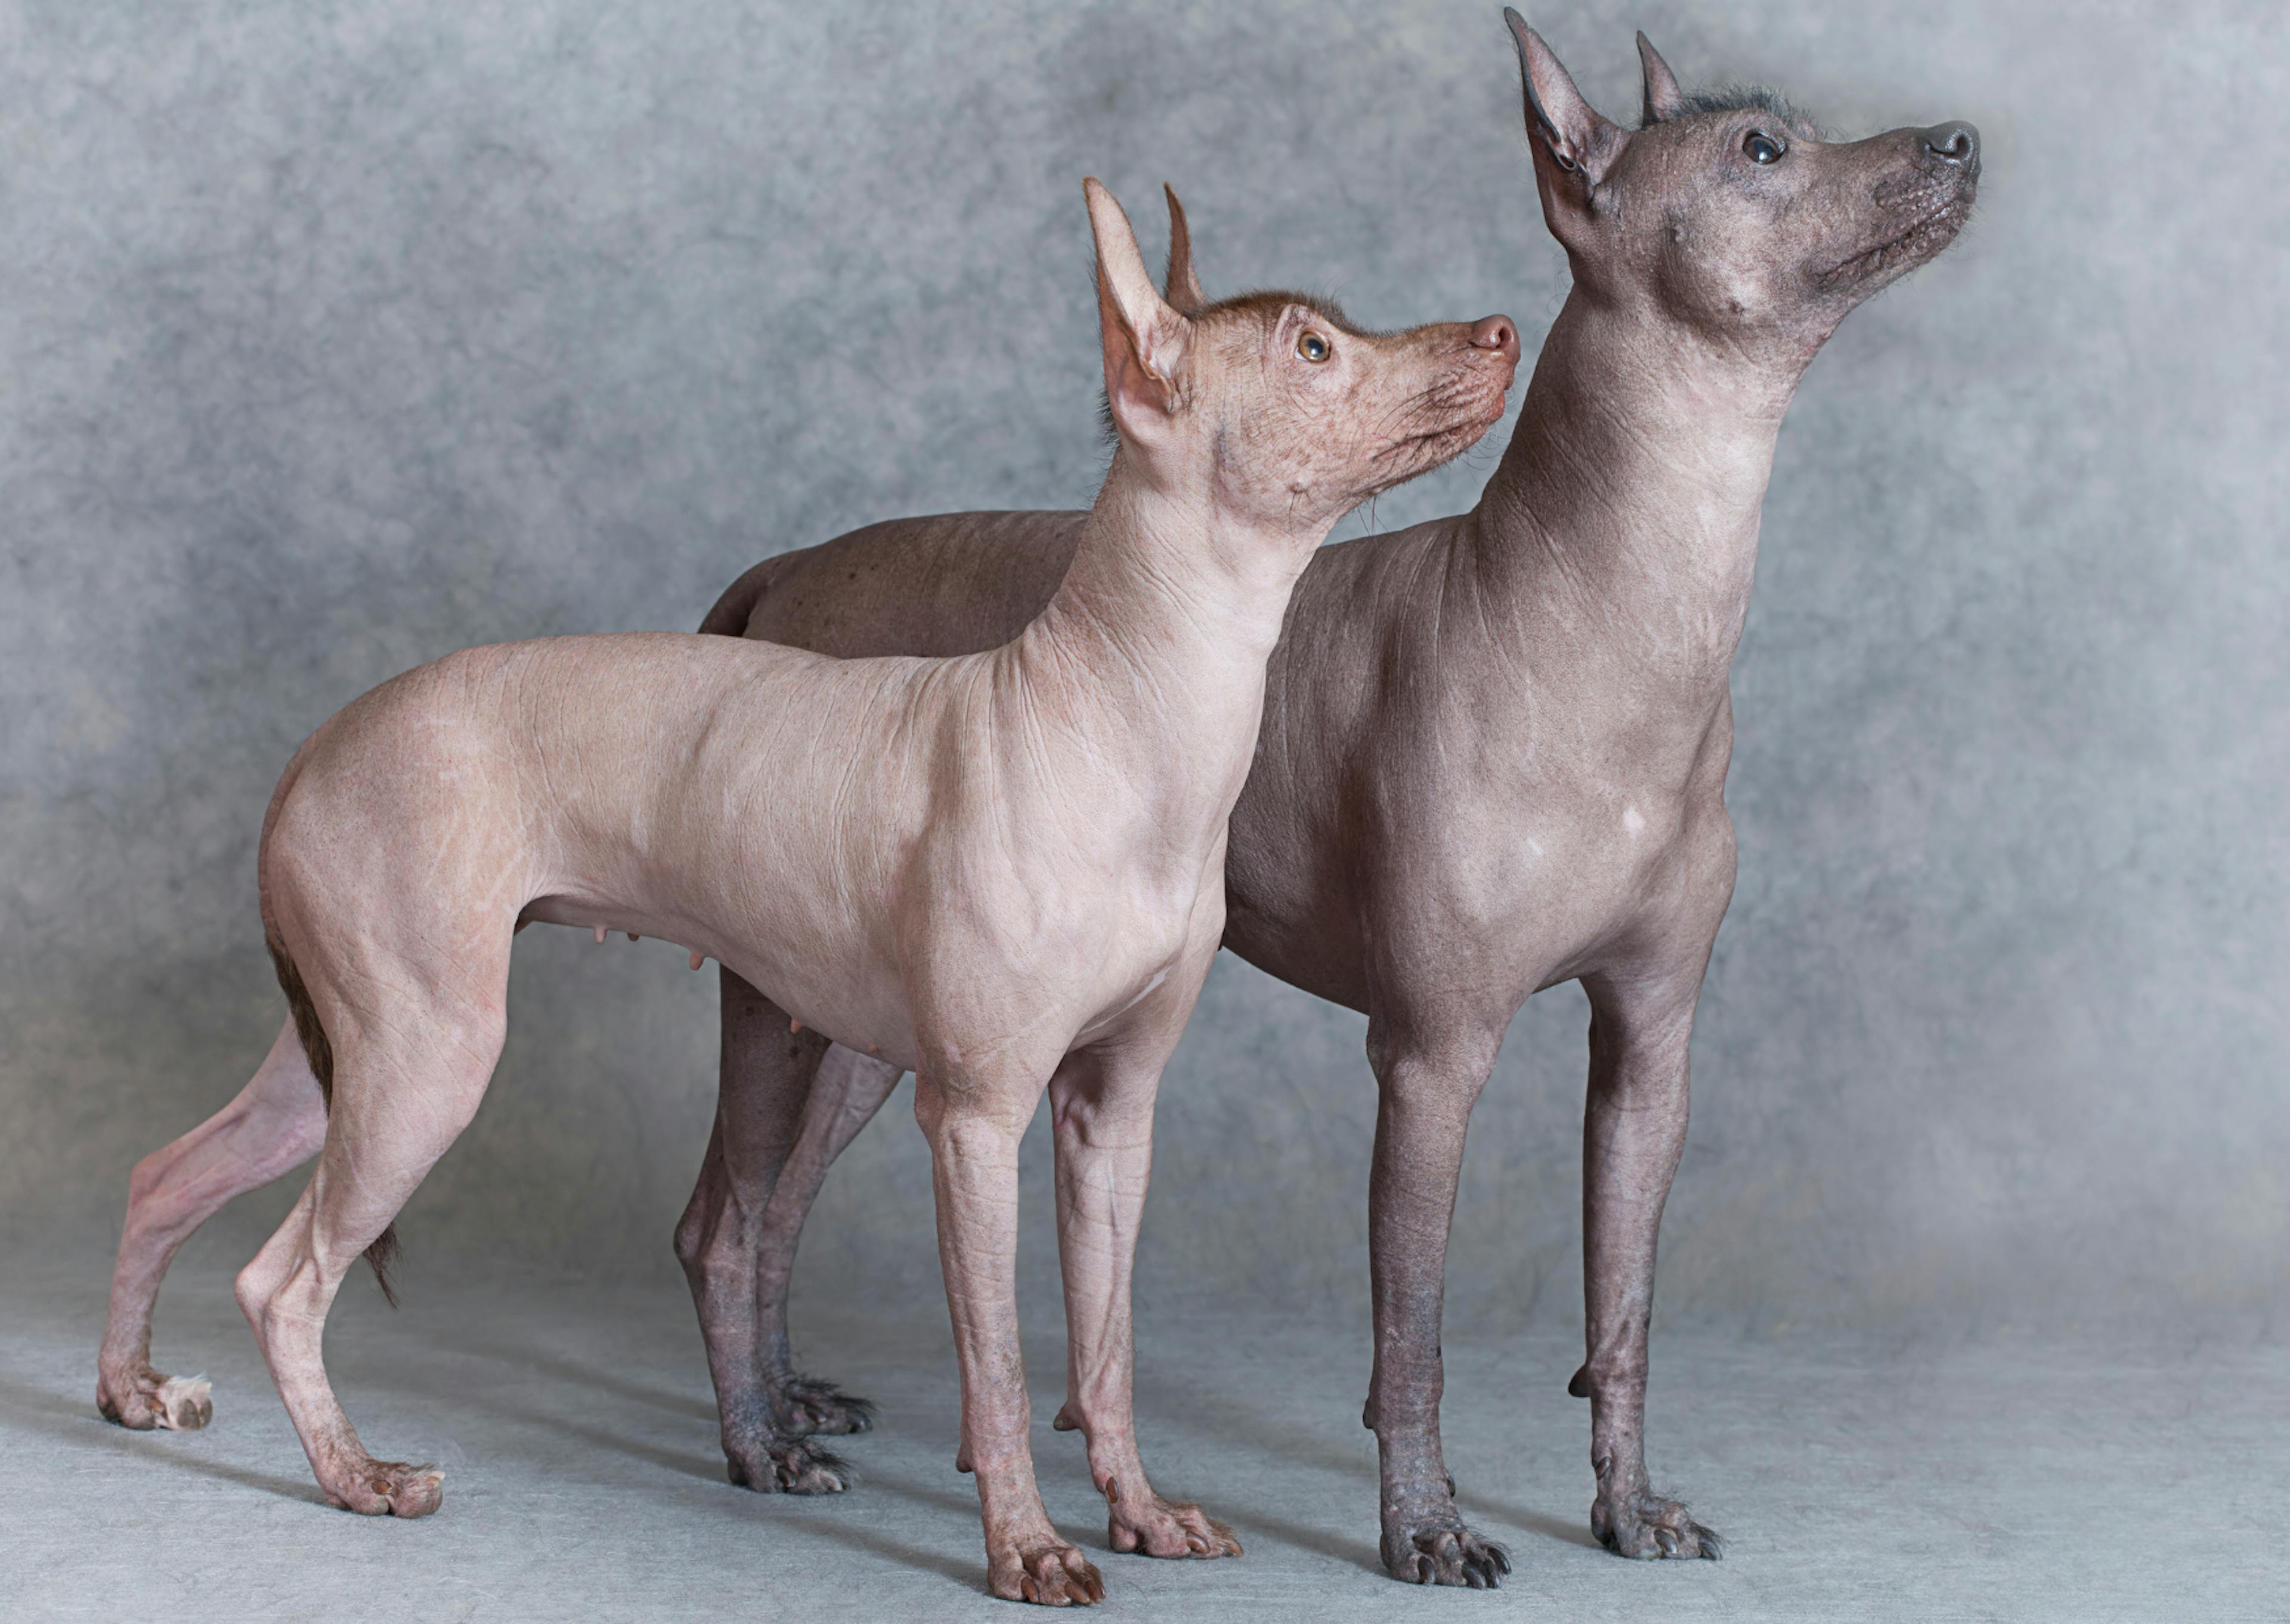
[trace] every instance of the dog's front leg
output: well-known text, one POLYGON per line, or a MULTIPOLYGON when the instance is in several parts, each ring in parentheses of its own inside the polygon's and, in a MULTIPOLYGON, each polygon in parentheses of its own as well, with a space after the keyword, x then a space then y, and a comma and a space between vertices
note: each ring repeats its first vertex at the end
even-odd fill
POLYGON ((815 1033, 791 1033, 787 1015, 728 968, 721 972, 723 1046, 717 1115, 698 1182, 676 1232, 676 1250, 694 1297, 717 1400, 722 1443, 731 1482, 762 1492, 837 1493, 847 1486, 850 1472, 834 1454, 806 1439, 811 1428, 789 1412, 783 1286, 774 1292, 757 1268, 786 1167, 798 1147, 828 1041, 815 1033))
POLYGON ((1370 1184, 1370 1257, 1376 1352, 1364 1422, 1376 1433, 1379 1448, 1382 1560, 1393 1577, 1417 1583, 1493 1589, 1511 1569, 1506 1550, 1466 1525, 1455 1503, 1454 1484, 1445 1466, 1438 1417, 1445 1380, 1441 1348, 1445 1259, 1470 1113, 1492 1068, 1503 1029, 1498 1020, 1463 1021, 1433 1005, 1423 1012, 1397 997, 1371 1013, 1368 1052, 1379 1084, 1379 1111, 1370 1184))
POLYGON ((1589 1076, 1584 1132, 1584 1247, 1587 1357, 1568 1391, 1591 1401, 1597 1494, 1591 1515, 1593 1531, 1610 1551, 1637 1558, 1718 1557, 1719 1537, 1690 1517, 1685 1505, 1653 1493, 1645 1464, 1644 1415, 1658 1228, 1682 1151, 1688 1119, 1688 1043, 1703 960, 1682 969, 1583 977, 1592 1006, 1589 1076))
POLYGON ((1152 1489, 1139 1455, 1133 1409, 1133 1348, 1132 1292, 1135 1249, 1150 1174, 1153 1113, 1163 1056, 1157 1051, 1149 1058, 1089 1051, 1069 1055, 1051 1081, 1060 1247, 1068 1324, 1068 1397, 1054 1423, 1061 1430, 1080 1429, 1085 1434, 1093 1480, 1109 1504, 1109 1541, 1115 1550, 1165 1557, 1213 1557, 1242 1554, 1231 1531, 1191 1503, 1166 1501, 1152 1489))
POLYGON ((775 1411, 788 1428, 821 1435, 864 1433, 874 1425, 874 1404, 848 1393, 831 1381, 798 1373, 791 1366, 788 1325, 789 1295, 802 1228, 834 1162, 878 1111, 904 1074, 901 1068, 837 1044, 828 1049, 804 1103, 799 1136, 781 1169, 755 1238, 754 1266, 759 1347, 769 1351, 763 1374, 775 1396, 775 1411))
POLYGON ((990 1589, 999 1597, 1056 1605, 1095 1603, 1104 1596, 1100 1574, 1080 1550, 1056 1533, 1041 1500, 1030 1455, 1030 1412, 1022 1364, 1015 1295, 1018 1148, 1028 1119, 1043 1090, 1041 1077, 948 1076, 928 1058, 915 1084, 917 1118, 931 1148, 940 1248, 962 1385, 961 1451, 957 1468, 975 1473, 982 1509, 990 1589))

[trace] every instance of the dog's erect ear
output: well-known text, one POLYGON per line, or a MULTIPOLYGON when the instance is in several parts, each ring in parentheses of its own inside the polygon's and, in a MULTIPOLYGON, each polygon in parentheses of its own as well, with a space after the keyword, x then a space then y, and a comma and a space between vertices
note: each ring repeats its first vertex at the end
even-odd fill
POLYGON ((1153 439, 1179 402, 1178 381, 1192 324, 1154 290, 1126 215, 1106 187, 1092 177, 1084 183, 1096 248, 1098 290, 1107 396, 1117 428, 1125 437, 1153 439))
POLYGON ((1643 70, 1643 102, 1642 128, 1677 116, 1685 110, 1685 99, 1677 79, 1642 30, 1635 36, 1643 70))
POLYGON ((1627 135, 1589 106, 1552 51, 1514 9, 1507 6, 1503 12, 1518 52, 1526 105, 1526 121, 1540 167, 1546 156, 1558 172, 1559 189, 1584 196, 1599 183, 1625 143, 1627 135))
POLYGON ((1173 188, 1164 183, 1170 223, 1169 257, 1164 284, 1164 300, 1181 314, 1190 317, 1208 304, 1193 267, 1189 233, 1186 214, 1173 188))

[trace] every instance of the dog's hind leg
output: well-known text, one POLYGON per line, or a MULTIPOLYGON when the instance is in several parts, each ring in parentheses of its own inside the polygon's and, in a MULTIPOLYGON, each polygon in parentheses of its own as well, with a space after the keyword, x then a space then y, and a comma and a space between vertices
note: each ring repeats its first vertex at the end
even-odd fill
MULTIPOLYGON (((372 1459, 330 1389, 321 1345, 328 1310, 346 1275, 384 1233, 426 1173, 474 1116, 501 1050, 508 931, 502 930, 499 966, 454 966, 448 984, 490 988, 483 1006, 453 1008, 433 990, 411 1008, 399 1004, 375 1019, 357 1020, 311 980, 332 1054, 332 1097, 324 1144, 312 1180, 281 1228, 237 1278, 237 1295, 322 1489, 331 1502, 366 1515, 421 1516, 435 1510, 442 1499, 442 1474, 433 1468, 372 1459)), ((361 983, 404 988, 410 977, 367 975, 361 983)))
POLYGON ((237 1196, 282 1176, 316 1155, 324 1139, 326 1115, 321 1092, 290 1018, 254 1076, 231 1101, 208 1120, 140 1162, 131 1178, 129 1204, 112 1284, 108 1324, 99 1355, 97 1404, 103 1416, 130 1428, 196 1429, 212 1416, 205 1380, 170 1378, 150 1367, 149 1348, 156 1299, 174 1252, 202 1223, 237 1196))

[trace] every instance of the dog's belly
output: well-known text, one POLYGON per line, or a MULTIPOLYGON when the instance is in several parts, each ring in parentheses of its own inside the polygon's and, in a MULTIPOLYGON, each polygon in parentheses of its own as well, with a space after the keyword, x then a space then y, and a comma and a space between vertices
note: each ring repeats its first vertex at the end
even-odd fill
POLYGON ((897 966, 863 953, 839 952, 821 943, 741 944, 727 947, 720 956, 725 965, 761 991, 803 1028, 817 1031, 847 1048, 912 1070, 918 1063, 915 1024, 897 966))
POLYGON ((694 956, 694 969, 712 958, 753 985, 805 1028, 819 1031, 845 1046, 912 1068, 917 1049, 912 1021, 897 965, 870 952, 858 931, 821 928, 821 921, 768 933, 736 928, 678 909, 665 909, 636 898, 568 893, 537 898, 524 909, 519 918, 608 934, 615 932, 673 941, 694 956))

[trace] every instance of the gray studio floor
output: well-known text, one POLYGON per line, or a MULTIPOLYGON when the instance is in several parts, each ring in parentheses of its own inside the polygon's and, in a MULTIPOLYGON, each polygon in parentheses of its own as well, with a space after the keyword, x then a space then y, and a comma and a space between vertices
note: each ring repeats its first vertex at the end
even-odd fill
MULTIPOLYGON (((1918 1348, 1670 1331, 1658 1336, 1654 1466, 1732 1540, 1724 1564, 1629 1564, 1589 1544, 1585 1407, 1562 1395, 1575 1345, 1557 1332, 1449 1343, 1449 1456, 1471 1514, 1513 1550, 1517 1572, 1499 1596, 1401 1588, 1375 1568, 1373 1442, 1357 1425, 1366 1362, 1365 1327, 1162 1318, 1144 1329, 1139 1407, 1147 1457, 1165 1492, 1196 1495, 1237 1526, 1248 1554, 1237 1562, 1165 1564, 1109 1556, 1077 1442, 1048 1430, 1061 1364, 1054 1321, 1030 1335, 1043 1487, 1054 1517, 1101 1562, 1114 1615, 1148 1619, 1946 1620, 2290 1619, 2290 1352, 2198 1339, 2176 1348, 1918 1348)), ((0 1277, 0 1444, 6 1462, 0 1618, 199 1620, 405 1617, 456 1620, 941 1620, 1019 1616, 985 1596, 973 1492, 954 1471, 955 1380, 937 1304, 888 1322, 809 1311, 809 1362, 882 1403, 880 1428, 850 1444, 861 1484, 839 1499, 758 1498, 724 1482, 697 1339, 677 1278, 605 1289, 498 1276, 452 1285, 417 1276, 405 1309, 390 1316, 363 1283, 347 1292, 331 1338, 335 1379, 370 1444, 448 1468, 445 1507, 428 1522, 364 1521, 323 1506, 219 1272, 204 1268, 174 1280, 160 1316, 160 1367, 214 1378, 215 1425, 195 1436, 132 1435, 100 1422, 91 1402, 102 1270, 49 1266, 0 1277)))

